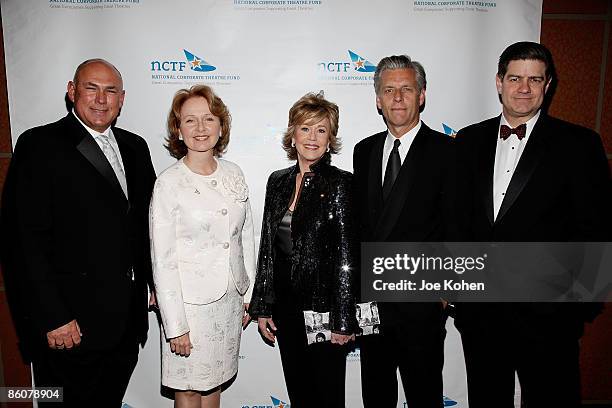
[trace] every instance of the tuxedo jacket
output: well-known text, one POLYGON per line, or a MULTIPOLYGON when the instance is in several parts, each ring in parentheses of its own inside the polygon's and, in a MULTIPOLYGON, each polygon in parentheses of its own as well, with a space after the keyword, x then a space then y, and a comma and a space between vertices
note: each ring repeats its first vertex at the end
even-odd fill
MULTIPOLYGON (((569 242, 610 241, 612 231, 610 219, 610 173, 605 153, 598 134, 586 128, 559 120, 541 113, 531 133, 508 187, 496 219, 493 215, 493 177, 496 148, 500 122, 500 116, 466 127, 459 132, 456 139, 458 161, 457 165, 458 197, 461 230, 465 241, 488 242, 569 242)), ((469 325, 483 326, 497 321, 532 330, 581 334, 584 319, 592 316, 597 307, 592 304, 581 307, 564 304, 515 304, 497 305, 466 304, 458 306, 456 323, 460 328, 469 325)))
MULTIPOLYGON (((382 188, 383 180, 382 169, 383 149, 387 131, 376 134, 361 141, 355 146, 353 159, 354 171, 354 193, 357 219, 361 242, 437 242, 446 240, 451 230, 450 225, 453 219, 450 199, 453 186, 451 175, 453 160, 453 147, 451 138, 433 130, 423 123, 409 150, 387 200, 383 202, 382 188)), ((443 321, 443 315, 440 303, 379 303, 380 318, 383 330, 410 330, 412 337, 419 335, 413 329, 418 329, 419 333, 438 332, 443 321)))
POLYGON ((71 112, 57 122, 28 130, 19 137, 10 166, 3 197, 3 231, 9 250, 4 252, 5 274, 14 317, 22 343, 46 346, 46 333, 76 319, 83 334, 81 347, 95 349, 111 348, 120 341, 128 329, 142 342, 147 336, 147 283, 151 281, 151 267, 148 236, 148 208, 155 176, 146 142, 139 136, 118 128, 111 128, 119 147, 126 175, 129 200, 124 194, 112 168, 96 142, 71 112))

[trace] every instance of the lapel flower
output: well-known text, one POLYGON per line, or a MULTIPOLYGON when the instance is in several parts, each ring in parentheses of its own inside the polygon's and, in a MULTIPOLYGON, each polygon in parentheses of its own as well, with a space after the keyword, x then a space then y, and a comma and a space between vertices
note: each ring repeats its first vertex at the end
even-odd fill
POLYGON ((238 202, 245 202, 248 198, 248 188, 245 181, 244 177, 242 175, 235 173, 228 173, 222 177, 222 183, 226 191, 231 198, 238 202))

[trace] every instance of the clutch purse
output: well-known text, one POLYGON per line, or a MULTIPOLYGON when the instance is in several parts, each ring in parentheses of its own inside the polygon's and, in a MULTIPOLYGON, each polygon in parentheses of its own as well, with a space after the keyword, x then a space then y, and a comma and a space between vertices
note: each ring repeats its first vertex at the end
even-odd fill
POLYGON ((362 336, 380 333, 380 319, 377 302, 365 302, 363 303, 359 303, 355 305, 356 309, 356 317, 359 328, 356 336, 362 336))
POLYGON ((331 334, 329 322, 329 312, 315 312, 311 310, 303 311, 304 315, 306 335, 308 344, 318 343, 320 342, 331 341, 331 334))
MULTIPOLYGON (((305 330, 308 344, 323 342, 331 340, 331 334, 329 322, 329 312, 317 312, 310 310, 304 312, 305 330)), ((376 302, 364 302, 355 305, 356 311, 356 317, 358 324, 357 336, 362 336, 380 333, 380 317, 378 311, 378 306, 376 302)))

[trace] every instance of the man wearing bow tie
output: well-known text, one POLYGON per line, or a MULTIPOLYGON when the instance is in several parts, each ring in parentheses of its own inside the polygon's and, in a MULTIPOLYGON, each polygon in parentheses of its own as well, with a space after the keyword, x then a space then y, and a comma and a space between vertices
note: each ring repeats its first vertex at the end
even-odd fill
POLYGON ((147 330, 147 284, 152 281, 148 232, 148 207, 155 176, 146 142, 137 135, 113 126, 123 104, 124 94, 121 73, 106 60, 94 59, 80 63, 67 88, 67 94, 74 107, 68 115, 56 122, 28 130, 18 138, 4 190, 2 220, 7 246, 3 255, 7 288, 20 339, 33 363, 36 387, 63 387, 65 407, 99 406, 120 407, 131 374, 136 364, 139 344, 145 342, 147 330))
MULTIPOLYGON (((457 136, 459 194, 458 205, 464 240, 479 242, 569 242, 610 241, 610 175, 607 160, 599 135, 591 130, 550 117, 541 108, 554 77, 553 61, 549 50, 537 43, 520 42, 511 45, 500 55, 496 84, 502 107, 502 115, 462 129, 457 136)), ((521 399, 527 408, 551 406, 578 407, 580 403, 580 391, 578 357, 578 340, 582 334, 584 321, 594 319, 598 309, 597 304, 505 303, 466 303, 457 305, 455 323, 461 333, 468 377, 468 395, 470 408, 489 407, 514 408, 515 372, 520 379, 521 399)))
MULTIPOLYGON (((362 242, 433 242, 445 240, 450 219, 449 208, 450 173, 452 162, 452 139, 428 127, 419 117, 425 103, 426 78, 423 66, 405 55, 384 57, 379 63, 374 76, 377 106, 387 126, 387 130, 366 138, 355 146, 353 155, 355 196, 361 198, 355 202, 355 212, 359 223, 362 242)), ((397 372, 399 371, 408 405, 412 408, 439 408, 443 406, 442 383, 443 354, 446 316, 441 303, 401 303, 379 302, 380 334, 361 337, 361 377, 364 408, 396 408, 398 398, 397 372)))

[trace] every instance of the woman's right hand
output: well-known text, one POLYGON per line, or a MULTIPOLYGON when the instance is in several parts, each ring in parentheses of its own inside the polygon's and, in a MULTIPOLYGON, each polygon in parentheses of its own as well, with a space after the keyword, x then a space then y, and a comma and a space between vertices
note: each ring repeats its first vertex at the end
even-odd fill
POLYGON ((258 325, 259 331, 263 337, 273 343, 275 342, 275 331, 277 330, 273 320, 271 317, 258 317, 258 325))
POLYGON ((189 332, 188 332, 180 336, 170 339, 170 347, 172 352, 176 354, 181 356, 188 357, 190 354, 193 346, 190 341, 189 332))

